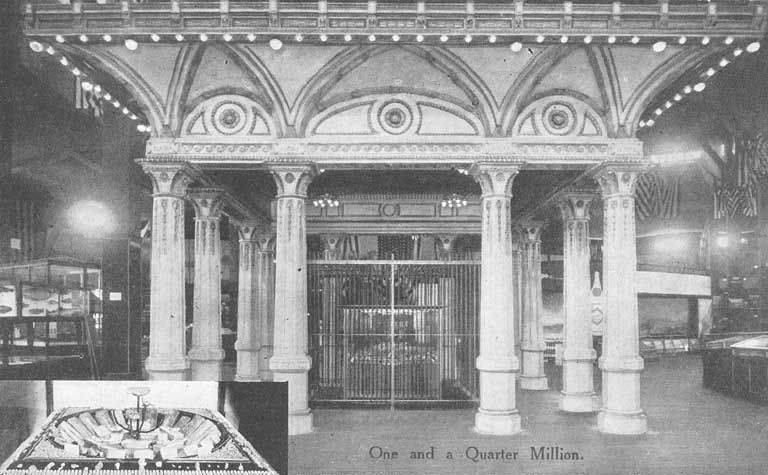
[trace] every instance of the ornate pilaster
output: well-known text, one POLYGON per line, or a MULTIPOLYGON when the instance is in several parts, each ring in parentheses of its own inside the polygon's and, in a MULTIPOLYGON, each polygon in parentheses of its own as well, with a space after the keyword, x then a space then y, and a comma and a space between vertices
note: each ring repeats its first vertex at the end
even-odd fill
POLYGON ((257 239, 258 223, 245 222, 237 224, 239 242, 238 267, 237 339, 235 343, 235 349, 237 353, 237 361, 235 379, 239 381, 260 381, 259 367, 261 344, 261 329, 258 324, 258 316, 257 312, 259 287, 258 262, 258 244, 257 239))
POLYGON ((544 354, 546 347, 544 342, 541 312, 542 307, 540 237, 543 225, 539 222, 529 222, 521 224, 519 228, 521 238, 522 256, 522 289, 523 293, 522 302, 522 363, 521 388, 531 390, 548 390, 548 382, 544 372, 544 354))
POLYGON ((515 290, 514 301, 514 322, 516 355, 518 359, 522 359, 521 349, 522 325, 523 305, 522 307, 523 285, 523 263, 521 237, 518 229, 513 226, 512 233, 513 270, 513 286, 515 290))
POLYGON ((515 300, 515 290, 513 284, 513 258, 511 228, 511 202, 513 181, 519 170, 519 165, 478 162, 471 168, 471 173, 482 189, 482 233, 480 327, 480 353, 476 361, 480 382, 480 406, 475 418, 475 429, 481 433, 500 435, 514 434, 521 430, 520 416, 516 407, 515 376, 519 369, 519 361, 515 354, 514 316, 515 300))
POLYGON ((599 362, 602 373, 602 405, 598 418, 598 428, 601 432, 621 434, 640 434, 648 431, 645 415, 640 406, 640 374, 644 367, 642 359, 639 355, 639 337, 637 299, 635 287, 636 265, 635 202, 634 194, 638 176, 642 169, 635 165, 604 165, 595 175, 602 191, 604 220, 603 231, 603 260, 605 307, 605 317, 603 335, 603 351, 599 362))
POLYGON ((275 286, 275 233, 270 229, 265 229, 256 235, 257 248, 257 267, 256 271, 258 278, 257 319, 256 327, 261 336, 261 345, 259 369, 261 381, 271 381, 274 377, 268 365, 274 351, 274 308, 275 286))
POLYGON ((153 181, 152 245, 151 264, 150 343, 149 354, 145 366, 150 379, 184 379, 190 365, 186 355, 185 316, 185 249, 184 222, 185 192, 192 179, 189 170, 183 162, 173 163, 156 163, 145 161, 139 161, 142 167, 153 181))
POLYGON ((192 192, 189 197, 195 209, 194 264, 194 292, 192 346, 189 352, 193 380, 219 380, 221 376, 221 364, 224 357, 221 336, 221 256, 220 223, 224 202, 224 191, 216 189, 203 189, 192 192))
POLYGON ((437 247, 437 256, 439 260, 449 261, 453 259, 454 245, 457 237, 456 235, 443 234, 435 236, 437 247))
POLYGON ((308 353, 306 229, 305 203, 308 185, 315 174, 315 167, 309 164, 273 165, 271 170, 278 189, 277 197, 275 301, 274 352, 269 364, 274 381, 289 382, 289 435, 312 432, 312 415, 308 405, 308 371, 312 365, 308 353))
POLYGON ((563 309, 565 317, 563 363, 563 383, 560 409, 567 412, 595 412, 598 408, 599 402, 593 388, 593 364, 596 357, 592 337, 590 279, 589 214, 591 202, 595 197, 594 193, 574 191, 565 194, 559 203, 563 224, 563 265, 564 269, 563 292, 563 309))

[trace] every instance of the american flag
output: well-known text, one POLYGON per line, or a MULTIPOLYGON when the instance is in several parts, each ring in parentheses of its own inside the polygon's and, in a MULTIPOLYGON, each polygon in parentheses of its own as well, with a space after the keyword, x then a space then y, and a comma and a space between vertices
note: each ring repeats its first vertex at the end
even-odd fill
POLYGON ((679 186, 680 178, 676 175, 663 175, 658 169, 654 169, 642 175, 639 179, 636 190, 636 214, 639 220, 645 220, 651 218, 672 219, 678 216, 679 206, 679 186))
POLYGON ((760 175, 768 171, 766 164, 768 148, 765 143, 762 133, 755 136, 737 139, 733 144, 732 157, 724 166, 721 180, 716 182, 714 192, 714 219, 733 218, 738 216, 749 217, 757 216, 758 199, 757 195, 758 181, 760 175))

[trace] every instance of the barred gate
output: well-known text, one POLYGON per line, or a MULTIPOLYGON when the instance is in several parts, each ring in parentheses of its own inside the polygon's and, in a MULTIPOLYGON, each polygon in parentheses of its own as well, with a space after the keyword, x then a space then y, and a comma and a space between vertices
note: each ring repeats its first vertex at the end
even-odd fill
POLYGON ((477 399, 478 379, 475 363, 478 351, 480 264, 475 261, 313 261, 308 264, 308 299, 310 340, 309 347, 313 363, 310 372, 310 392, 313 400, 382 402, 468 400, 477 399))

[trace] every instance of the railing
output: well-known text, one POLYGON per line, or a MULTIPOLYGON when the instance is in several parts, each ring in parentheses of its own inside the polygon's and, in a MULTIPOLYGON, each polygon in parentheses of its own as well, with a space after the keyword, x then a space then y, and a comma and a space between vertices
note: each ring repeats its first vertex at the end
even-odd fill
POLYGON ((543 0, 526 1, 488 0, 480 2, 373 1, 363 2, 303 2, 283 0, 257 1, 218 1, 146 0, 142 2, 107 0, 32 0, 23 5, 26 29, 41 34, 55 31, 64 34, 67 29, 75 29, 78 33, 130 31, 136 35, 177 31, 265 33, 363 33, 440 35, 444 33, 458 35, 452 40, 463 43, 467 33, 486 34, 582 34, 606 31, 644 36, 681 31, 690 35, 711 32, 752 37, 762 36, 764 24, 764 1, 732 0, 708 2, 694 0, 630 1, 583 0, 559 2, 543 0))
POLYGON ((709 270, 702 266, 696 266, 688 264, 673 264, 638 263, 637 271, 670 273, 700 275, 709 275, 709 270))

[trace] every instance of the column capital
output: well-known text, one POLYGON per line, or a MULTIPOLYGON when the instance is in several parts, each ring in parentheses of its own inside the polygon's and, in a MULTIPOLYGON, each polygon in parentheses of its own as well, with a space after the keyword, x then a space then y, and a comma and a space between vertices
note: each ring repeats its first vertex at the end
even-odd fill
POLYGON ((633 163, 622 164, 606 163, 597 168, 593 175, 600 187, 603 197, 616 196, 633 196, 638 179, 641 173, 648 169, 648 165, 633 163))
POLYGON ((307 198, 307 189, 313 178, 318 175, 318 170, 315 164, 311 163, 298 163, 296 164, 277 164, 269 165, 269 169, 277 186, 277 197, 296 197, 307 198))
POLYGON ((253 221, 242 221, 234 223, 238 233, 238 237, 240 242, 252 242, 257 240, 257 235, 260 231, 261 227, 260 223, 253 221))
POLYGON ((587 190, 567 190, 561 197, 558 202, 558 206, 560 210, 563 221, 576 220, 589 220, 590 216, 589 214, 591 203, 597 196, 595 192, 587 190))
POLYGON ((520 223, 517 227, 522 243, 532 243, 541 241, 541 233, 544 226, 544 222, 540 221, 525 221, 520 223))
POLYGON ((258 252, 264 253, 273 252, 276 238, 275 232, 270 229, 262 229, 257 230, 254 236, 254 239, 258 247, 258 252))
POLYGON ((343 240, 345 234, 337 233, 330 233, 328 234, 321 234, 320 237, 323 243, 324 251, 324 255, 326 260, 334 260, 338 258, 339 247, 343 240))
POLYGON ((208 218, 217 219, 221 217, 225 203, 225 197, 226 193, 224 190, 215 188, 202 188, 189 191, 187 195, 195 210, 195 218, 202 219, 208 218))
POLYGON ((488 162, 479 161, 474 163, 470 169, 470 173, 476 181, 481 187, 483 197, 500 196, 511 198, 513 182, 521 167, 521 163, 510 163, 488 162))
POLYGON ((195 178, 194 173, 190 166, 185 162, 180 161, 176 162, 156 162, 145 160, 137 160, 139 164, 145 172, 151 178, 153 186, 153 193, 156 195, 174 195, 179 197, 183 197, 189 184, 193 182, 195 178))

